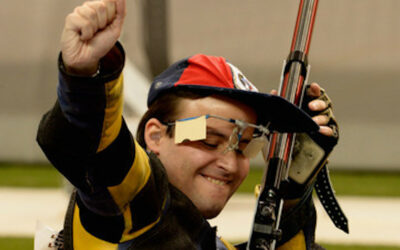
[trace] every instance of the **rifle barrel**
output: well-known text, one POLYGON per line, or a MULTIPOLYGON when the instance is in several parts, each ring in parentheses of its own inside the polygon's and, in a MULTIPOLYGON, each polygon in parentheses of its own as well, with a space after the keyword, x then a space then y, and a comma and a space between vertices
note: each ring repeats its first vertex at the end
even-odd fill
MULTIPOLYGON (((246 249, 250 250, 257 249, 262 249, 273 250, 280 236, 281 232, 279 228, 283 205, 283 198, 280 189, 282 181, 288 180, 290 161, 296 134, 280 133, 275 133, 271 134, 269 151, 265 158, 267 163, 261 186, 261 191, 258 200, 253 223, 253 228, 246 249)), ((318 2, 318 0, 301 0, 289 55, 285 63, 278 94, 292 103, 300 106, 304 92, 304 84, 307 79, 308 73, 308 66, 307 57, 309 50, 312 32, 314 24, 318 2)))

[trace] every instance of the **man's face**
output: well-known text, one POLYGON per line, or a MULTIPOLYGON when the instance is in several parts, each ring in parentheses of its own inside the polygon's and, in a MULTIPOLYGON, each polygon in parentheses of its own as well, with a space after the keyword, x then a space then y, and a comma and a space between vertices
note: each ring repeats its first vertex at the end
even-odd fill
MULTIPOLYGON (((224 152, 219 149, 216 149, 215 145, 227 142, 232 132, 235 125, 226 121, 211 118, 207 120, 207 140, 195 141, 186 141, 175 145, 174 139, 165 134, 165 129, 160 139, 159 158, 166 168, 170 183, 186 194, 200 211, 205 218, 212 218, 218 215, 225 205, 228 200, 238 188, 247 175, 249 170, 249 159, 239 152, 233 151, 224 152)), ((178 109, 179 111, 178 119, 193 117, 207 114, 242 120, 251 123, 256 123, 256 114, 251 108, 244 104, 228 98, 217 96, 213 96, 194 100, 188 99, 183 99, 178 109)), ((252 139, 252 128, 247 128, 242 136, 242 140, 244 144, 252 139)))

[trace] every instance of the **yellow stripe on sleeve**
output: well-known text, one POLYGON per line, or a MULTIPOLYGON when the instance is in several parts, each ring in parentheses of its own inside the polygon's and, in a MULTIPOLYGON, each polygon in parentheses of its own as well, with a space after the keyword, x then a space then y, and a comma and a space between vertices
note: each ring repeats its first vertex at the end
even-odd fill
POLYGON ((221 237, 220 239, 224 245, 228 250, 236 250, 236 246, 235 248, 231 243, 227 241, 223 238, 221 237))
POLYGON ((111 243, 100 239, 92 235, 86 231, 82 224, 80 220, 79 212, 79 208, 76 203, 75 205, 73 219, 73 249, 76 250, 117 250, 118 248, 118 244, 111 243))
POLYGON ((123 180, 120 184, 113 186, 107 188, 116 203, 122 212, 125 211, 129 203, 140 191, 144 187, 148 180, 151 174, 151 170, 148 157, 146 153, 142 147, 135 141, 135 158, 133 163, 130 169, 127 174, 123 180))
POLYGON ((150 224, 132 233, 131 231, 132 229, 132 224, 131 211, 130 209, 126 209, 124 212, 124 214, 125 228, 122 236, 120 242, 125 242, 133 239, 136 238, 146 232, 154 226, 160 221, 161 217, 158 217, 157 220, 150 224))
POLYGON ((288 241, 281 246, 276 249, 280 250, 306 250, 306 245, 304 233, 305 232, 301 231, 298 233, 288 241))
POLYGON ((101 138, 97 152, 99 152, 103 150, 113 142, 118 135, 121 127, 122 122, 123 100, 123 75, 121 74, 119 78, 113 81, 109 82, 105 84, 106 105, 104 118, 101 138))

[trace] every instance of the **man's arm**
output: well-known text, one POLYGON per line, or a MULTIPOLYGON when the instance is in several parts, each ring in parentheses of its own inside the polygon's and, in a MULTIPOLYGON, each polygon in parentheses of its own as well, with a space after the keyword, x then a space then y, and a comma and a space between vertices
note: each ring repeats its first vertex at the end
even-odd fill
POLYGON ((58 100, 52 110, 45 114, 39 127, 38 136, 39 144, 52 164, 78 189, 72 225, 68 226, 77 232, 84 232, 84 236, 73 236, 74 244, 85 245, 88 238, 94 241, 93 237, 116 243, 136 237, 150 229, 160 217, 164 198, 164 191, 154 185, 155 177, 150 168, 149 158, 143 149, 135 142, 122 118, 122 71, 124 60, 124 52, 117 40, 120 34, 125 14, 125 0, 104 0, 88 2, 77 8, 67 17, 61 40, 61 54, 59 60, 59 75, 58 100), (143 217, 143 206, 147 209, 143 217), (159 199, 151 199, 147 197, 156 197, 159 199))
POLYGON ((88 192, 93 189, 92 184, 88 177, 89 166, 94 164, 86 162, 117 139, 119 133, 124 125, 122 121, 122 78, 121 74, 124 62, 124 53, 122 47, 116 43, 121 31, 125 12, 125 0, 114 1, 105 0, 88 2, 74 9, 72 13, 67 16, 61 39, 61 53, 59 59, 59 71, 58 100, 53 109, 44 116, 38 131, 38 141, 46 155, 59 171, 65 175, 76 187, 83 191, 88 192), (98 76, 92 77, 99 67, 101 67, 98 76))

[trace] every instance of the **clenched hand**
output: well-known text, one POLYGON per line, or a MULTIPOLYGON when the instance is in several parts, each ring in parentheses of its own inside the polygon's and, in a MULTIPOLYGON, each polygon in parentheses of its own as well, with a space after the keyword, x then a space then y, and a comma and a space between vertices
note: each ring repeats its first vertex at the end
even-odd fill
POLYGON ((93 75, 97 70, 100 59, 105 56, 116 43, 120 36, 126 12, 126 0, 101 0, 99 1, 89 1, 80 6, 75 8, 73 12, 66 17, 65 23, 61 38, 61 49, 63 62, 65 67, 68 72, 81 75, 93 75))

